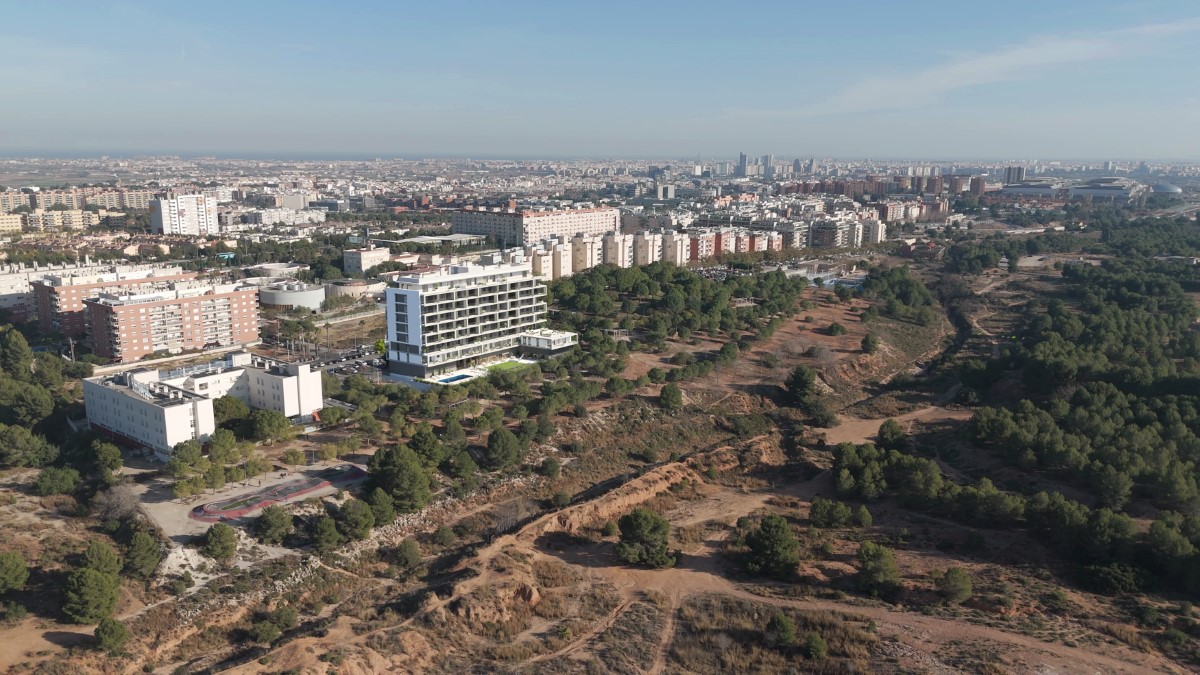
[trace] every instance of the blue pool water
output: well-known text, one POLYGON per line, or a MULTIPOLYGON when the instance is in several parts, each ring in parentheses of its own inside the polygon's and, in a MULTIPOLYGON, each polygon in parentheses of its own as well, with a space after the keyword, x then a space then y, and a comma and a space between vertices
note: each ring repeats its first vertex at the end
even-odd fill
POLYGON ((456 382, 467 379, 470 379, 470 375, 463 374, 459 374, 443 379, 437 381, 440 383, 447 384, 456 382))

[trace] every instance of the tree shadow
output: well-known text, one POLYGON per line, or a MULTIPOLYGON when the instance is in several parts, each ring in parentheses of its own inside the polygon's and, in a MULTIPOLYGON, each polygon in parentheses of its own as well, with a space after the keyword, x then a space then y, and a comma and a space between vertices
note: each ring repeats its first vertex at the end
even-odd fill
POLYGON ((42 634, 43 639, 57 646, 68 648, 74 647, 90 643, 94 641, 94 637, 85 633, 77 633, 65 631, 58 631, 52 630, 47 631, 42 634))

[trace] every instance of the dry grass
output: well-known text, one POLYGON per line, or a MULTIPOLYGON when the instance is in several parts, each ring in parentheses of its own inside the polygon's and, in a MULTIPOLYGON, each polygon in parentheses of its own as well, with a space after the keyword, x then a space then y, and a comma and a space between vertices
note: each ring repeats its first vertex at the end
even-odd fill
POLYGON ((870 672, 871 647, 877 640, 865 621, 834 612, 782 610, 795 623, 799 637, 811 632, 819 633, 828 645, 828 657, 818 661, 806 661, 796 648, 769 646, 763 636, 763 630, 772 615, 780 611, 767 605, 719 596, 700 596, 685 603, 679 610, 677 628, 668 657, 673 666, 691 672, 784 672, 795 668, 807 673, 870 672))
POLYGON ((533 562, 532 571, 539 585, 544 588, 556 588, 576 584, 580 579, 580 574, 564 563, 555 559, 540 559, 533 562))

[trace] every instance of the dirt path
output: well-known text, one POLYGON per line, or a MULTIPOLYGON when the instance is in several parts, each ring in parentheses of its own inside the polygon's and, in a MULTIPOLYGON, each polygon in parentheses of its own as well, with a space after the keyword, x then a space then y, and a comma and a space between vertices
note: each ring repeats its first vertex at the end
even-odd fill
MULTIPOLYGON (((830 444, 836 444, 845 442, 862 443, 873 441, 878 432, 879 426, 888 418, 870 419, 863 419, 851 417, 842 417, 838 425, 824 431, 826 442, 830 444)), ((894 417, 908 429, 912 423, 931 423, 955 420, 960 421, 970 419, 974 411, 953 409, 931 406, 894 417)))
POLYGON ((608 616, 593 628, 585 632, 565 646, 554 652, 543 654, 527 660, 524 664, 530 664, 567 656, 581 649, 585 648, 592 639, 610 629, 627 609, 632 602, 632 598, 626 597, 610 612, 608 616))
MULTIPOLYGON (((994 644, 999 652, 1017 660, 1031 672, 1084 673, 1127 673, 1153 671, 1175 673, 1188 672, 1158 656, 1105 645, 1077 648, 995 628, 965 622, 875 606, 860 606, 828 600, 771 598, 751 593, 720 574, 721 563, 710 545, 702 554, 686 555, 680 566, 669 570, 643 570, 618 567, 614 559, 612 567, 596 567, 595 560, 608 552, 597 550, 583 557, 590 559, 592 571, 615 585, 625 594, 637 591, 656 590, 681 601, 693 595, 719 594, 764 604, 810 611, 821 610, 861 616, 874 621, 880 634, 935 656, 949 645, 974 642, 994 644)), ((674 607, 660 642, 660 661, 656 660, 656 667, 664 663, 674 631, 674 607)), ((574 563, 579 553, 559 554, 563 562, 574 563)))
POLYGON ((679 603, 676 599, 672 598, 672 602, 666 610, 666 620, 663 627, 660 641, 653 664, 647 672, 650 675, 661 675, 665 667, 667 655, 673 642, 676 626, 679 603))

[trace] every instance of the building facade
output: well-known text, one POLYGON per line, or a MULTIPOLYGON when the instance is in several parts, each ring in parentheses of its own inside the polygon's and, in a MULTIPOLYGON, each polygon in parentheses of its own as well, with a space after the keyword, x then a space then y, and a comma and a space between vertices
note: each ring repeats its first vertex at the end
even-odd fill
POLYGON ((346 273, 365 273, 377 266, 392 259, 389 248, 377 248, 370 245, 361 249, 349 249, 343 251, 343 268, 346 273))
POLYGON ((308 421, 324 406, 321 372, 310 369, 308 364, 282 362, 242 351, 210 363, 170 371, 142 370, 85 379, 83 383, 85 407, 90 426, 98 432, 130 446, 147 448, 163 461, 168 460, 176 444, 191 440, 205 442, 216 429, 212 400, 228 395, 238 398, 254 409, 275 410, 288 417, 308 421))
POLYGON ((518 350, 522 333, 543 327, 546 311, 545 286, 536 279, 530 263, 501 263, 478 265, 449 265, 432 271, 402 273, 385 292, 389 368, 398 374, 426 378, 489 361, 518 350))
POLYGON ((579 235, 602 235, 620 230, 620 211, 615 208, 582 208, 563 210, 484 210, 466 209, 451 214, 452 232, 492 237, 505 246, 529 245, 554 237, 569 238, 579 235))
POLYGON ((97 355, 120 362, 129 362, 157 352, 179 353, 186 350, 233 346, 256 342, 259 338, 257 287, 237 284, 216 285, 180 282, 168 284, 158 291, 135 294, 105 293, 84 301, 92 349, 97 355))
POLYGON ((197 194, 190 195, 178 195, 155 199, 150 202, 151 222, 152 230, 157 233, 193 236, 203 236, 220 233, 217 202, 213 197, 197 194))
POLYGON ((179 267, 167 267, 158 269, 110 270, 86 272, 50 273, 32 282, 32 289, 40 328, 47 332, 59 332, 68 338, 87 334, 88 323, 85 314, 85 300, 107 293, 132 294, 147 292, 170 282, 191 280, 197 276, 195 272, 185 272, 179 267))

